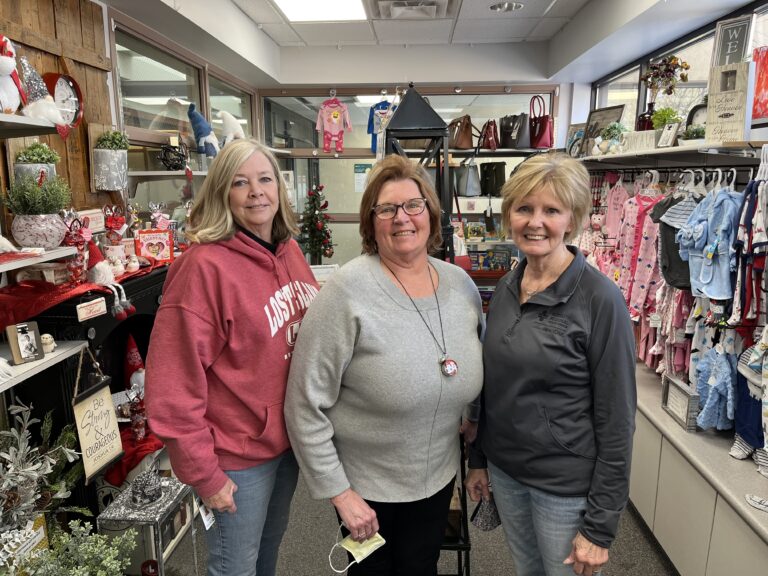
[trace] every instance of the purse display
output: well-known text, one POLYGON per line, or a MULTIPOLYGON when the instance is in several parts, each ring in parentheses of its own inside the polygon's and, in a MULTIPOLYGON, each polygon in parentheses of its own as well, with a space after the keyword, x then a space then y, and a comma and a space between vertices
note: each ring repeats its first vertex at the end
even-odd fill
POLYGON ((480 181, 482 194, 488 196, 501 196, 500 191, 506 180, 506 162, 501 161, 499 162, 487 162, 480 165, 480 181))
POLYGON ((457 191, 458 195, 468 197, 481 196, 481 187, 479 174, 477 164, 476 166, 474 156, 464 160, 455 170, 456 171, 457 191))
POLYGON ((497 128, 496 120, 488 120, 481 129, 479 147, 489 149, 495 151, 499 146, 499 138, 497 128))
POLYGON ((529 105, 530 109, 530 118, 529 122, 530 130, 530 146, 533 148, 551 148, 553 145, 553 121, 551 116, 545 113, 546 108, 544 99, 539 94, 532 97, 529 105))
POLYGON ((515 115, 508 115, 501 118, 499 122, 500 126, 500 147, 508 149, 521 148, 530 148, 530 136, 528 122, 528 114, 523 113, 515 115))
POLYGON ((449 148, 460 149, 470 149, 474 148, 473 139, 473 130, 477 130, 472 123, 470 115, 464 115, 459 118, 452 120, 448 126, 449 134, 449 148))

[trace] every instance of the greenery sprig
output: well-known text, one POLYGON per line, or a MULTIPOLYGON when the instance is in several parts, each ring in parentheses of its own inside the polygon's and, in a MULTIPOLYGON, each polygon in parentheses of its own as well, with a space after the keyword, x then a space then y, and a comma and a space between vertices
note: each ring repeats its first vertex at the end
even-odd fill
POLYGON ((688 82, 688 76, 687 72, 691 66, 685 61, 674 55, 670 55, 650 64, 646 73, 642 75, 640 79, 651 92, 650 102, 654 102, 660 90, 669 95, 673 94, 676 86, 678 82, 688 82))
POLYGON ((60 156, 56 151, 52 149, 45 143, 35 142, 16 153, 15 162, 23 164, 55 164, 60 161, 60 156))
POLYGON ((100 135, 97 139, 94 147, 97 149, 116 150, 129 150, 129 141, 127 135, 123 132, 115 130, 110 130, 100 135))
POLYGON ((6 197, 3 201, 7 208, 16 215, 26 215, 55 214, 70 204, 71 200, 70 186, 62 177, 46 178, 40 186, 35 178, 30 175, 24 175, 15 179, 6 197))

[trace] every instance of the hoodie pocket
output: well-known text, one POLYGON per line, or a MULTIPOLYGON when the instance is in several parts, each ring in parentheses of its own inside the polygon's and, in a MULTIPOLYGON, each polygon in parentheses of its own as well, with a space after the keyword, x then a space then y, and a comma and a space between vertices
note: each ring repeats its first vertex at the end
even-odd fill
POLYGON ((594 432, 591 426, 580 426, 575 423, 571 424, 574 428, 572 436, 576 440, 572 442, 567 442, 555 431, 546 408, 542 408, 547 428, 553 440, 558 446, 572 455, 592 461, 596 461, 596 453, 595 444, 593 440, 594 432))
POLYGON ((284 404, 280 402, 272 405, 262 404, 254 412, 256 433, 247 435, 243 440, 242 451, 243 457, 251 459, 261 459, 278 455, 289 448, 289 443, 283 413, 284 404))

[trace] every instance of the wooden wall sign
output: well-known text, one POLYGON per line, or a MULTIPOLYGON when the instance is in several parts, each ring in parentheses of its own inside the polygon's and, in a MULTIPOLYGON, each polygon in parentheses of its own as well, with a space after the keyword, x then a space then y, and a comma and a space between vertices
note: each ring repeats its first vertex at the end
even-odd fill
POLYGON ((754 92, 754 64, 750 62, 740 62, 733 64, 713 67, 710 72, 708 95, 707 120, 705 137, 707 142, 749 141, 754 92))

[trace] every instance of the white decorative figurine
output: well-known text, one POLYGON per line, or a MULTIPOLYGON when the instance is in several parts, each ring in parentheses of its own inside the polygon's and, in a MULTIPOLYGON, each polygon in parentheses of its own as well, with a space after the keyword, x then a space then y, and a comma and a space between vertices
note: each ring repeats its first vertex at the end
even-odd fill
POLYGON ((112 270, 114 277, 118 277, 124 274, 126 270, 120 258, 116 255, 113 255, 108 258, 109 265, 112 270))
POLYGON ((52 353, 57 346, 57 344, 51 334, 42 334, 41 339, 43 351, 46 355, 52 353))
POLYGON ((140 265, 137 257, 134 253, 128 257, 128 259, 125 268, 125 272, 134 272, 140 269, 140 265))
POLYGON ((56 125, 61 126, 66 125, 53 99, 39 74, 31 65, 24 55, 20 59, 21 67, 24 83, 27 88, 27 103, 22 112, 28 117, 46 120, 56 125))
POLYGON ((222 148, 235 139, 245 139, 245 135, 241 124, 232 114, 223 110, 218 112, 218 118, 222 121, 223 127, 222 133, 223 139, 222 148))
POLYGON ((10 40, 5 36, 0 35, 0 112, 8 114, 14 114, 18 109, 22 102, 26 100, 26 95, 20 81, 16 67, 16 55, 14 47, 10 40))

